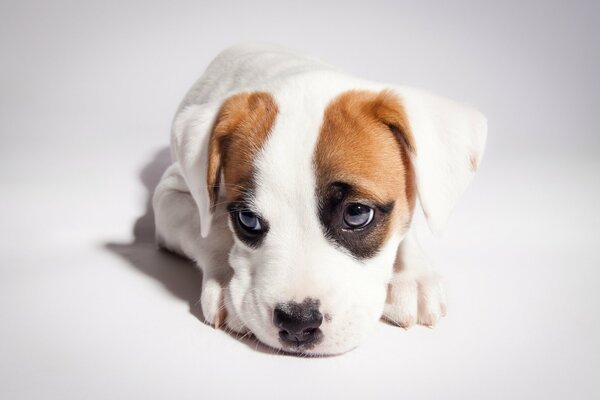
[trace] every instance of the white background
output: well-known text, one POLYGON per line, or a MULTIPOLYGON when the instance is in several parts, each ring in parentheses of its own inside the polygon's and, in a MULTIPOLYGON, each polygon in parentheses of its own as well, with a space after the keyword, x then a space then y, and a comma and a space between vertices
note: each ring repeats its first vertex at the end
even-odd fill
POLYGON ((373 0, 361 3, 296 1, 226 2, 23 1, 1 0, 0 11, 0 397, 4 399, 174 398, 179 399, 246 398, 400 398, 415 399, 600 398, 600 321, 599 191, 600 13, 598 2, 499 1, 392 3, 373 0), (422 238, 436 267, 446 275, 450 292, 449 314, 435 330, 419 327, 406 331, 383 323, 367 343, 344 356, 312 359, 275 355, 251 340, 242 341, 203 324, 196 304, 202 278, 187 262, 156 251, 152 243, 153 226, 146 199, 167 159, 166 149, 171 118, 185 92, 219 50, 242 39, 275 42, 309 52, 361 77, 417 86, 478 106, 489 118, 489 141, 480 172, 456 209, 442 238, 434 238, 424 229, 422 238))

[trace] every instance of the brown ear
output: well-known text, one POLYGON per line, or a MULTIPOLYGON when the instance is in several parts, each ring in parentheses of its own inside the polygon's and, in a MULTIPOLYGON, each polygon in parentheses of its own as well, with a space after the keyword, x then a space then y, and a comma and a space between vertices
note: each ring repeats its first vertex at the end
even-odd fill
POLYGON ((411 131, 409 121, 401 102, 395 94, 388 90, 383 90, 377 94, 374 100, 366 104, 366 107, 369 107, 372 114, 389 127, 396 137, 412 155, 416 154, 416 149, 414 140, 411 131))
POLYGON ((219 191, 221 185, 220 178, 223 173, 228 199, 236 198, 251 185, 254 159, 268 136, 278 111, 277 106, 271 94, 264 92, 245 92, 230 97, 222 105, 209 140, 207 168, 207 185, 211 210, 216 207, 219 191))

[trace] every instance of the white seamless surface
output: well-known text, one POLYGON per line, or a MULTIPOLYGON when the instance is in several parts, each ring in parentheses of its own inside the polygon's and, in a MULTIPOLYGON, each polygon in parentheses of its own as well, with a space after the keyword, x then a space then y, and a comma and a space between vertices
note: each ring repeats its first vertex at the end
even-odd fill
POLYGON ((504 2, 494 5, 471 1, 406 4, 321 2, 184 2, 170 5, 153 2, 4 1, 0 6, 0 186, 0 317, 0 397, 4 399, 203 398, 403 398, 416 399, 599 398, 600 349, 598 228, 600 205, 597 110, 600 98, 597 3, 504 2), (198 306, 201 277, 187 261, 155 251, 148 193, 166 164, 169 124, 179 101, 216 52, 239 40, 273 41, 311 53, 365 78, 417 86, 476 105, 489 117, 489 140, 479 175, 459 203, 442 238, 432 238, 420 216, 422 239, 433 261, 449 283, 449 314, 435 330, 419 327, 406 331, 383 323, 366 344, 343 356, 311 359, 273 354, 252 340, 241 340, 203 324, 198 306))

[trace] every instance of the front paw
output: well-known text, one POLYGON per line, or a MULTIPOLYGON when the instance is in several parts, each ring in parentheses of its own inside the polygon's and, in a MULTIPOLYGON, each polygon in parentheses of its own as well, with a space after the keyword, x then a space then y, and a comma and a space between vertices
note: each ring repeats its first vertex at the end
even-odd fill
POLYGON ((432 270, 425 271, 403 271, 394 273, 389 285, 387 298, 384 311, 384 317, 391 322, 405 328, 412 326, 416 323, 430 327, 433 327, 446 312, 447 302, 444 284, 440 275, 432 270))
POLYGON ((224 303, 224 290, 220 283, 216 280, 212 279, 203 284, 200 302, 205 321, 207 323, 214 326, 215 328, 219 328, 225 320, 227 315, 226 309, 224 303))

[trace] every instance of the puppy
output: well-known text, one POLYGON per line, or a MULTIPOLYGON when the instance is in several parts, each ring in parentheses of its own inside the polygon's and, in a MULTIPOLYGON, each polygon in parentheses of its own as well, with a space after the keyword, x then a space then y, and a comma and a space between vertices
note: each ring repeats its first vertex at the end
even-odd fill
POLYGON ((206 322, 218 326, 222 324, 239 333, 251 332, 262 342, 276 349, 307 354, 338 354, 358 346, 382 317, 404 328, 418 323, 432 327, 446 311, 446 299, 440 276, 429 267, 410 229, 417 197, 430 227, 435 233, 443 227, 454 204, 475 174, 483 153, 487 130, 485 117, 476 110, 421 90, 361 80, 313 58, 273 46, 238 45, 224 51, 215 59, 185 97, 176 114, 171 133, 172 164, 163 175, 153 197, 158 245, 191 258, 203 271, 201 304, 206 322))

